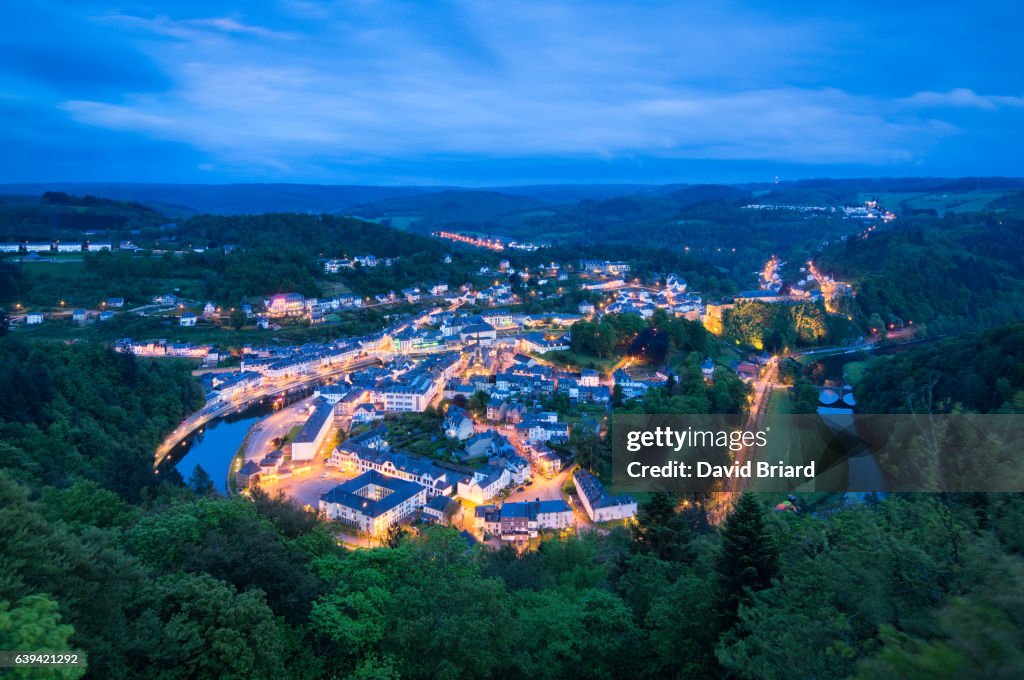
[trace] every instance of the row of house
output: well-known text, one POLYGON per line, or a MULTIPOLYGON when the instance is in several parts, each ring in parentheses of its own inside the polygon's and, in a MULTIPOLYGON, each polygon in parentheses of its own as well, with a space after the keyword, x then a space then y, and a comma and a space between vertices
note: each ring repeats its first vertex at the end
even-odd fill
MULTIPOLYGON (((69 241, 65 242, 59 241, 44 241, 42 242, 8 242, 0 243, 0 253, 51 253, 94 252, 109 251, 115 248, 111 242, 101 241, 69 241)), ((131 242, 125 242, 129 247, 131 242)))
POLYGON ((543 501, 539 500, 529 502, 519 502, 505 503, 499 506, 483 505, 476 507, 474 513, 474 527, 478 530, 487 532, 503 540, 521 542, 537 537, 540 530, 547 529, 556 530, 573 528, 575 524, 572 510, 568 503, 563 500, 551 500, 543 501))

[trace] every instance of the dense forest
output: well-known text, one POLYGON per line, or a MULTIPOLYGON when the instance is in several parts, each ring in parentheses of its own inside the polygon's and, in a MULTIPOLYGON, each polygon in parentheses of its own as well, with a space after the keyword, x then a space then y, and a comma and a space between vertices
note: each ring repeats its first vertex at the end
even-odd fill
POLYGON ((923 216, 896 223, 865 238, 853 238, 828 248, 816 258, 823 270, 840 279, 847 279, 856 285, 858 302, 865 315, 885 324, 924 323, 932 335, 965 332, 980 325, 988 327, 1020 320, 1024 315, 1024 219, 1017 214, 991 213, 949 214, 941 218, 923 216))
POLYGON ((987 331, 939 341, 929 345, 908 350, 895 356, 882 358, 871 366, 855 388, 860 411, 865 413, 960 412, 991 413, 1024 413, 1024 324, 1013 324, 987 331))

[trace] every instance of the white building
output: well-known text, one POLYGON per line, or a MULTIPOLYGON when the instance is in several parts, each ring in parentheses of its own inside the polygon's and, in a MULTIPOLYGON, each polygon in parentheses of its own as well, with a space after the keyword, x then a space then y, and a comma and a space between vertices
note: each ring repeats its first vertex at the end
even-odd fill
POLYGON ((472 475, 458 482, 458 496, 468 501, 479 505, 488 501, 511 483, 510 473, 505 467, 488 464, 483 466, 478 470, 474 471, 472 475))
POLYGON ((417 483, 388 476, 372 470, 336 487, 319 498, 319 509, 330 519, 349 525, 367 534, 380 535, 410 516, 426 504, 426 489, 417 483))
POLYGON ((637 503, 632 497, 625 495, 608 496, 602 484, 589 472, 581 468, 576 471, 573 476, 574 484, 582 504, 591 520, 595 522, 622 520, 635 516, 637 511, 637 503))
POLYGON ((550 529, 557 530, 574 527, 574 517, 571 507, 563 500, 551 500, 543 501, 505 503, 500 506, 479 506, 475 509, 474 526, 477 530, 486 531, 506 541, 521 541, 536 537, 540 529, 550 529))
POLYGON ((312 460, 330 432, 333 422, 334 407, 323 398, 317 398, 312 405, 313 411, 298 433, 292 444, 292 461, 305 461, 312 460))
POLYGON ((191 327, 195 326, 197 321, 197 317, 195 313, 191 312, 186 312, 181 315, 179 321, 179 325, 183 327, 191 327))

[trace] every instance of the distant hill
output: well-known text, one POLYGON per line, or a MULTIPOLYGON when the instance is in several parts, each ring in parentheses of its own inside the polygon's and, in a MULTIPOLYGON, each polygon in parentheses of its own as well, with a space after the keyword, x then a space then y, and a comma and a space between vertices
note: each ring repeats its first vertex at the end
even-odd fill
POLYGON ((0 239, 17 240, 81 238, 86 231, 110 237, 115 233, 122 233, 126 235, 128 231, 158 226, 168 221, 167 217, 149 207, 136 203, 96 197, 92 195, 74 196, 58 192, 53 192, 38 196, 0 196, 0 239))
POLYGON ((156 208, 169 215, 182 215, 200 213, 233 215, 275 212, 322 213, 344 213, 357 205, 390 198, 436 192, 444 188, 414 187, 344 186, 298 184, 233 184, 221 185, 187 184, 85 183, 58 183, 49 183, 0 185, 0 194, 40 195, 47 191, 57 191, 78 195, 92 195, 139 203, 156 208))
POLYGON ((615 197, 646 193, 656 193, 661 187, 654 185, 628 184, 603 184, 585 185, 568 184, 564 185, 537 185, 502 187, 490 187, 486 190, 520 196, 527 196, 546 203, 555 204, 572 204, 587 200, 604 200, 615 197))
POLYGON ((391 198, 354 207, 350 211, 352 215, 374 220, 391 220, 392 224, 401 228, 411 228, 422 231, 440 227, 481 227, 492 221, 511 215, 541 209, 546 205, 534 198, 491 191, 452 190, 413 196, 391 198))

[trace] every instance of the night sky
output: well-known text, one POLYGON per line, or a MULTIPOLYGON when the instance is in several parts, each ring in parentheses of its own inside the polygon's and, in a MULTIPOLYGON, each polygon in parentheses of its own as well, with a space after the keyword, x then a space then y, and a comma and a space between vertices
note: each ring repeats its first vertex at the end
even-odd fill
POLYGON ((1024 175, 1024 2, 779 2, 621 3, 599 2, 337 2, 135 3, 8 2, 0 29, 0 182, 58 181, 277 182, 492 185, 517 183, 767 181, 779 177, 1024 175))

